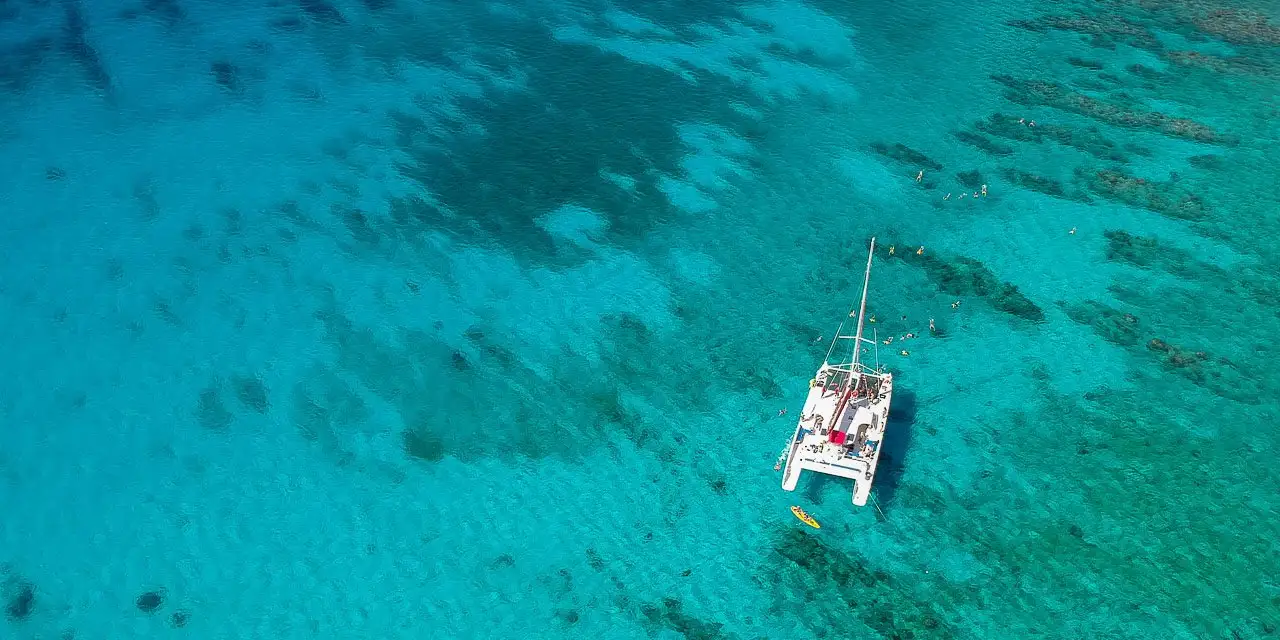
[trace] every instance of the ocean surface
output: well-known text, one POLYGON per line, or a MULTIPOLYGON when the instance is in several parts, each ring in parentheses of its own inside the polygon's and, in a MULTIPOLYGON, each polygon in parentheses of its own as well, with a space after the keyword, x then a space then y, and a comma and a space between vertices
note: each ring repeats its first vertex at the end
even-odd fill
POLYGON ((699 639, 1280 639, 1280 5, 1236 0, 959 1, 414 1, 0 0, 0 635, 4 639, 694 638, 699 639), (897 391, 873 506, 853 508, 848 484, 811 475, 788 494, 774 468, 834 329, 858 294, 867 242, 878 237, 869 313, 897 391), (797 503, 824 527, 807 529, 787 510, 797 503))

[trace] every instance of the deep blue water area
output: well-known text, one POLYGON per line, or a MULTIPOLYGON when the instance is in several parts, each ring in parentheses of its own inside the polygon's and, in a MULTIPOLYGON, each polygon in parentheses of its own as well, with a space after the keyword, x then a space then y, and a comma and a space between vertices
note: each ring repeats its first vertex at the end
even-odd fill
POLYGON ((294 2, 0 0, 0 628, 0 638, 420 639, 425 638, 955 639, 1102 638, 1241 640, 1280 638, 1280 350, 1280 8, 1239 0, 708 2, 305 0, 294 2), (898 390, 872 507, 853 508, 846 482, 810 477, 788 494, 774 468, 831 334, 858 293, 868 238, 879 238, 868 313, 898 390), (824 524, 809 530, 787 511, 800 504, 824 524))

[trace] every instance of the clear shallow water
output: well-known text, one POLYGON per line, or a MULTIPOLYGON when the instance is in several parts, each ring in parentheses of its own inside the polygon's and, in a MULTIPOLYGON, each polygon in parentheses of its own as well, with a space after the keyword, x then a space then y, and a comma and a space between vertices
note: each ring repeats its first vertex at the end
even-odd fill
POLYGON ((991 4, 975 9, 944 3, 658 5, 305 3, 266 6, 162 2, 121 5, 0 3, 0 201, 3 211, 0 293, 4 386, 0 395, 0 555, 5 637, 412 638, 434 637, 1265 638, 1280 634, 1275 347, 1280 299, 1276 178, 1280 30, 1239 5, 1165 2, 991 4), (875 490, 886 517, 849 507, 849 486, 813 479, 786 495, 772 469, 810 376, 855 289, 867 236, 884 244, 873 280, 873 308, 881 334, 942 332, 880 350, 899 378, 890 462, 875 490), (785 508, 799 502, 824 522, 821 533, 802 529, 785 508), (987 183, 989 197, 959 199, 987 183))

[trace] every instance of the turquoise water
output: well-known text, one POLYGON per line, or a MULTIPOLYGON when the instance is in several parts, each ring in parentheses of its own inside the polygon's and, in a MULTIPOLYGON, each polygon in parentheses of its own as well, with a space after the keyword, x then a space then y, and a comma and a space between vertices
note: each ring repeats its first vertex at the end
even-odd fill
POLYGON ((1275 336, 1280 334, 1280 13, 1269 3, 1174 2, 868 3, 417 3, 404 0, 251 4, 164 0, 124 3, 0 1, 0 508, 0 637, 11 638, 1263 638, 1280 637, 1280 444, 1275 336), (872 508, 853 509, 848 484, 809 477, 790 495, 773 469, 831 333, 855 296, 868 237, 881 243, 871 289, 878 336, 922 334, 878 354, 897 377, 893 420, 872 508), (811 531, 789 515, 799 503, 824 524, 811 531))

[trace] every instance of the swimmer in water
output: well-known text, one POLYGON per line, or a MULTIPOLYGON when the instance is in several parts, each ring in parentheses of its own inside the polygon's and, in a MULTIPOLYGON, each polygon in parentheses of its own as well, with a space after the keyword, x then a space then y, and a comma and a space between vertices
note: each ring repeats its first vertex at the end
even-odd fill
POLYGON ((916 252, 916 255, 923 255, 924 251, 924 249, 923 245, 921 245, 916 252))
POLYGON ((957 300, 951 304, 951 308, 954 309, 958 309, 961 303, 961 301, 957 300))
POLYGON ((783 408, 779 410, 778 415, 779 417, 784 416, 787 412, 787 408, 783 408))
POLYGON ((917 175, 915 179, 916 182, 921 182, 923 177, 923 170, 920 170, 917 175))
POLYGON ((1069 232, 1070 235, 1075 235, 1077 230, 1076 226, 1075 228, 1074 226, 1069 232))
POLYGON ((952 194, 951 193, 947 193, 944 197, 943 200, 949 200, 952 194))
POLYGON ((988 191, 986 183, 981 186, 981 194, 984 198, 988 195, 988 191))
POLYGON ((891 256, 895 254, 895 245, 891 245, 889 248, 889 255, 891 255, 891 256))
POLYGON ((936 331, 935 322, 933 318, 930 318, 928 322, 929 329, 930 333, 936 333, 936 331))

